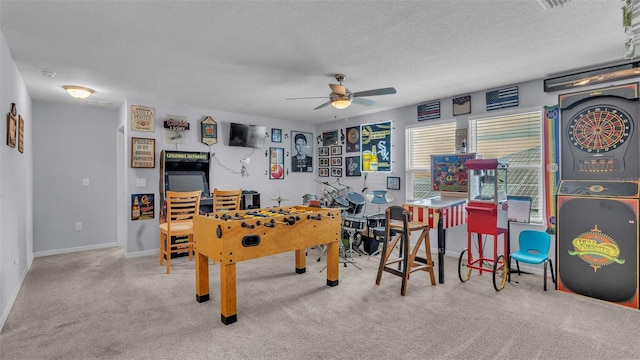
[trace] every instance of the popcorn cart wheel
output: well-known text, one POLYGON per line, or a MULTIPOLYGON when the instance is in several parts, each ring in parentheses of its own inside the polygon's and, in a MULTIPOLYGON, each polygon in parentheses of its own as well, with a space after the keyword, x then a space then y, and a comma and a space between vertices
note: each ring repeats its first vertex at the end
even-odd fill
MULTIPOLYGON (((469 280, 473 269, 478 269, 479 263, 483 263, 488 259, 484 259, 473 260, 473 254, 465 248, 460 255, 458 263, 458 275, 461 282, 465 282, 469 280)), ((500 254, 493 263, 491 270, 493 274, 493 285, 495 290, 499 291, 503 289, 506 283, 508 274, 508 269, 504 255, 500 254)))

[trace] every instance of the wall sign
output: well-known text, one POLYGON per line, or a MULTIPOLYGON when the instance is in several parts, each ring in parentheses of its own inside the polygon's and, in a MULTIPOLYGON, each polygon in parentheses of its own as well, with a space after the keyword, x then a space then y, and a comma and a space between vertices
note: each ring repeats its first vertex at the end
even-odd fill
POLYGON ((131 130, 138 131, 152 132, 155 131, 155 109, 148 107, 136 105, 131 105, 131 112, 130 116, 131 120, 131 130))
POLYGON ((149 138, 143 138, 131 137, 131 168, 155 168, 155 139, 149 138))
POLYGON ((166 119, 163 124, 165 129, 165 143, 170 144, 186 144, 185 136, 183 134, 184 131, 190 130, 190 126, 185 116, 168 115, 166 119))
POLYGON ((207 116, 201 123, 201 142, 205 144, 210 146, 218 142, 217 137, 218 132, 217 129, 217 123, 211 117, 207 116))

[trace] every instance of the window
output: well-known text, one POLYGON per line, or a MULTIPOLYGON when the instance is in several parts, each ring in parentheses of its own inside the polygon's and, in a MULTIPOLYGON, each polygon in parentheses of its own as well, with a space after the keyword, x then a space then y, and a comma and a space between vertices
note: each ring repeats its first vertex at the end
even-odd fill
POLYGON ((544 187, 543 175, 542 136, 542 110, 495 117, 481 118, 469 120, 469 152, 474 152, 485 158, 496 158, 508 160, 509 164, 508 175, 508 196, 527 196, 532 198, 531 221, 541 221, 544 213, 543 195, 544 187))
POLYGON ((456 121, 447 121, 449 122, 413 127, 407 127, 405 131, 406 181, 407 185, 406 194, 406 200, 422 199, 439 195, 439 192, 432 191, 431 184, 431 167, 430 162, 432 154, 440 154, 455 153, 456 121))

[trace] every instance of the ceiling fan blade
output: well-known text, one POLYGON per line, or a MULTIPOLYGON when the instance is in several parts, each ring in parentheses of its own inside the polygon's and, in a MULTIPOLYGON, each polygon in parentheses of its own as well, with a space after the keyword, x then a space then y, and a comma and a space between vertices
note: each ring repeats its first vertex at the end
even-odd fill
POLYGON ((372 106, 376 104, 376 102, 372 100, 361 98, 355 98, 355 96, 352 100, 352 103, 355 103, 361 105, 368 106, 372 106))
POLYGON ((320 105, 313 109, 316 110, 323 108, 327 106, 332 102, 330 101, 328 101, 320 105))
POLYGON ((292 100, 309 99, 323 99, 328 97, 326 96, 320 96, 316 97, 307 97, 289 98, 284 99, 286 100, 292 100))
POLYGON ((340 95, 344 96, 346 93, 346 89, 344 86, 337 84, 329 84, 330 87, 334 93, 340 95))
POLYGON ((375 89, 370 90, 357 92, 353 93, 353 97, 357 97, 374 96, 381 95, 396 94, 396 89, 392 87, 375 89))

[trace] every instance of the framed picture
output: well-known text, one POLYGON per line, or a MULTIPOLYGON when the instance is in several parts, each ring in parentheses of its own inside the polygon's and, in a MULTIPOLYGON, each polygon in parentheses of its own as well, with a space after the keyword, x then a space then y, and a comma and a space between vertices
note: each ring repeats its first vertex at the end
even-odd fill
POLYGON ((270 147, 269 150, 269 179, 284 179, 284 148, 270 147))
POLYGON ((155 168, 155 139, 151 138, 145 138, 131 137, 131 168, 155 168))
POLYGON ((318 170, 320 178, 321 177, 329 177, 329 168, 320 168, 318 170))
POLYGON ((17 117, 19 118, 18 135, 18 149, 20 153, 24 153, 24 121, 23 117, 20 115, 17 117))
POLYGON ((400 177, 392 177, 388 176, 387 179, 387 189, 392 190, 400 190, 400 177))
POLYGON ((313 135, 312 133, 296 131, 291 131, 291 147, 292 151, 291 162, 291 172, 313 172, 313 135))
POLYGON ((342 166, 342 157, 331 157, 331 166, 342 166))
POLYGON ((347 177, 352 176, 361 176, 361 171, 360 166, 361 160, 360 156, 353 156, 351 157, 346 157, 345 160, 345 174, 347 177))
POLYGON ((11 147, 16 147, 17 137, 17 122, 15 117, 13 114, 9 113, 7 117, 7 145, 11 147))
POLYGON ((350 127, 346 128, 347 137, 346 148, 346 152, 359 152, 360 150, 360 127, 350 127))
POLYGON ((137 105, 131 105, 130 110, 131 126, 131 130, 137 131, 154 132, 155 130, 155 110, 154 108, 137 105))
POLYGON ((319 156, 328 156, 329 154, 329 147, 319 147, 318 152, 319 152, 319 156))
POLYGON ((201 123, 201 142, 205 144, 210 146, 218 142, 217 137, 218 133, 217 128, 217 123, 208 115, 201 123))
POLYGON ((453 113, 454 116, 467 114, 471 113, 471 95, 467 95, 465 96, 457 97, 452 99, 453 113))
POLYGON ((327 157, 323 157, 319 158, 319 167, 329 167, 329 158, 327 157))
POLYGON ((342 146, 331 146, 331 155, 341 155, 342 153, 342 146))
POLYGON ((282 130, 280 129, 272 128, 271 131, 271 141, 275 143, 281 143, 282 141, 282 130))
POLYGON ((328 132, 324 132, 322 136, 322 140, 323 146, 339 145, 338 144, 338 130, 328 132))
POLYGON ((342 168, 331 168, 331 176, 334 177, 342 177, 342 168))

